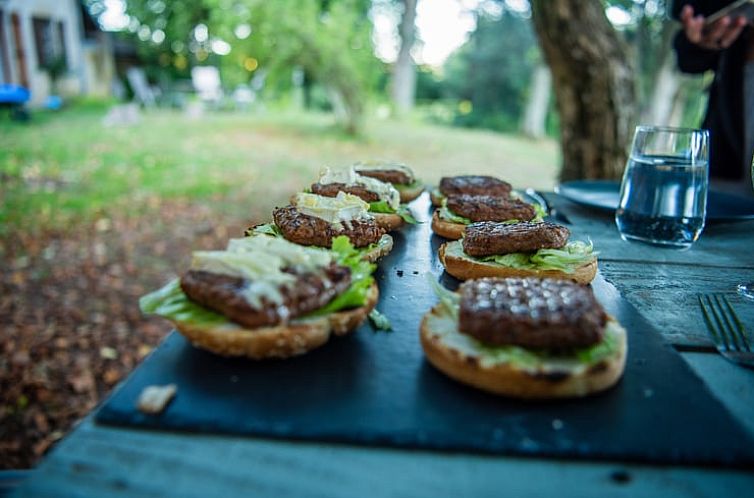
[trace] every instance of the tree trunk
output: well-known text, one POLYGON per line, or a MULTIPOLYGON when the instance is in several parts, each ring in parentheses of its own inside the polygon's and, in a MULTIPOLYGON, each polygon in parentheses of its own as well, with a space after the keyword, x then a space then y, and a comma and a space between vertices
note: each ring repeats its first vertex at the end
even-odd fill
POLYGON ((647 106, 641 118, 641 123, 651 125, 667 126, 671 124, 674 106, 681 90, 682 79, 681 75, 675 68, 675 63, 672 57, 666 57, 654 81, 654 86, 647 106))
POLYGON ((536 67, 532 77, 531 90, 525 111, 521 129, 524 134, 533 138, 542 138, 545 134, 545 126, 552 82, 550 71, 545 64, 541 63, 536 67))
POLYGON ((552 73, 560 121, 563 163, 560 175, 561 181, 576 179, 618 178, 623 171, 633 131, 635 98, 634 69, 627 56, 627 49, 606 17, 603 4, 600 0, 531 0, 532 17, 542 50, 552 73))
POLYGON ((391 86, 391 96, 397 115, 405 114, 413 108, 415 99, 416 69, 411 54, 416 38, 416 6, 417 0, 400 0, 403 10, 399 27, 400 47, 397 59, 394 65, 391 86))

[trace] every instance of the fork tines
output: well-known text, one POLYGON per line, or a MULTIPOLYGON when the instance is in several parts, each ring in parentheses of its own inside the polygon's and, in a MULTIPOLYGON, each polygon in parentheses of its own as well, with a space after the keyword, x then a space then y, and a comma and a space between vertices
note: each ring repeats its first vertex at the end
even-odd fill
POLYGON ((726 296, 716 294, 708 295, 698 295, 707 326, 718 349, 722 351, 752 352, 752 346, 743 325, 737 316, 732 306, 726 296))

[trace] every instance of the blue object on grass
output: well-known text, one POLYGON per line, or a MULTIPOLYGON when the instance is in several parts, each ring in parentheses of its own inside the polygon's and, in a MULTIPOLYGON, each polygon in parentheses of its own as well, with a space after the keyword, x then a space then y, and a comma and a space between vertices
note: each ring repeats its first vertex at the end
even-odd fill
POLYGON ((8 84, 0 84, 0 104, 7 104, 24 105, 30 98, 30 91, 24 87, 18 85, 8 84))
POLYGON ((60 109, 63 105, 63 101, 61 97, 56 95, 50 95, 45 99, 44 103, 44 107, 50 110, 54 110, 55 111, 60 109))

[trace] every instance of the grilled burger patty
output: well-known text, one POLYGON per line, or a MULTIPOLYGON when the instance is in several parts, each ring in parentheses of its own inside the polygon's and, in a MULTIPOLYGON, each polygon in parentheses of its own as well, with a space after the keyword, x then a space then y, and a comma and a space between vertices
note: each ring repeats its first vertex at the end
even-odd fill
POLYGON ((311 192, 315 194, 327 197, 336 197, 340 191, 357 196, 366 202, 376 202, 380 200, 379 195, 376 193, 369 190, 362 186, 356 185, 347 185, 343 183, 334 183, 324 184, 316 183, 311 185, 311 192))
POLYGON ((463 194, 482 195, 488 195, 508 197, 512 189, 511 184, 490 176, 472 175, 461 175, 463 176, 443 177, 440 182, 439 187, 440 192, 446 197, 463 194))
POLYGON ((356 168, 355 171, 360 175, 373 178, 383 182, 401 185, 409 185, 414 182, 414 178, 406 171, 398 169, 362 169, 356 168))
POLYGON ((462 243, 464 252, 471 256, 477 257, 522 252, 534 252, 540 249, 549 248, 561 248, 566 245, 570 232, 567 227, 548 222, 535 223, 531 222, 521 222, 513 224, 505 224, 497 222, 483 221, 467 225, 462 243))
POLYGON ((521 200, 489 195, 477 195, 464 194, 447 197, 447 207, 456 214, 469 219, 473 222, 482 221, 504 221, 514 219, 528 221, 536 217, 536 212, 533 206, 521 200))
POLYGON ((304 214, 297 210, 295 206, 276 208, 273 212, 273 219, 286 240, 303 245, 312 245, 322 247, 331 247, 332 239, 340 235, 346 235, 355 247, 364 247, 379 241, 386 231, 377 225, 374 219, 361 219, 344 222, 339 226, 333 225, 322 219, 304 214))
POLYGON ((475 338, 484 343, 495 345, 510 345, 557 350, 588 346, 598 343, 603 337, 607 316, 589 287, 565 280, 526 278, 484 278, 464 282, 459 289, 461 297, 459 319, 459 331, 475 338))
POLYGON ((351 282, 350 268, 333 264, 318 273, 296 273, 292 270, 286 270, 297 277, 296 283, 280 288, 283 304, 278 304, 263 297, 260 309, 253 308, 241 293, 253 282, 239 278, 202 271, 188 271, 181 279, 180 284, 183 291, 191 300, 205 307, 221 313, 231 320, 245 327, 254 328, 272 325, 287 321, 322 307, 348 288, 351 282))

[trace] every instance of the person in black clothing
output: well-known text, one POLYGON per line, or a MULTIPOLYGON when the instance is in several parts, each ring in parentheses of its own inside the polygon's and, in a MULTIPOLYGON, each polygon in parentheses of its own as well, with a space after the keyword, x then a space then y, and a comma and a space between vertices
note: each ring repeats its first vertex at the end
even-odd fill
POLYGON ((680 71, 688 73, 702 73, 711 69, 716 74, 709 90, 708 108, 702 127, 710 130, 710 177, 738 184, 741 192, 752 192, 750 173, 754 143, 754 62, 754 36, 746 18, 726 16, 709 27, 704 28, 705 18, 729 4, 733 0, 674 0, 671 15, 682 22, 682 28, 675 37, 673 45, 680 71))

